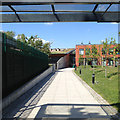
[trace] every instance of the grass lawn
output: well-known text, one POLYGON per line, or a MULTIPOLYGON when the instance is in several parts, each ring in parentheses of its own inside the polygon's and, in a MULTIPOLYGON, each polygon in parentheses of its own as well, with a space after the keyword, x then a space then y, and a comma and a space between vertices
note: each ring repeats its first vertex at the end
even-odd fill
POLYGON ((83 66, 79 66, 75 72, 80 78, 81 78, 90 86, 99 94, 112 105, 120 112, 120 105, 118 98, 118 92, 119 94, 118 87, 118 67, 111 66, 107 66, 107 78, 105 78, 105 67, 102 68, 101 66, 96 66, 96 68, 94 68, 95 72, 95 84, 92 84, 92 80, 93 68, 90 66, 86 66, 86 68, 83 66), (82 73, 80 76, 79 70, 80 72, 80 68, 81 68, 82 73))

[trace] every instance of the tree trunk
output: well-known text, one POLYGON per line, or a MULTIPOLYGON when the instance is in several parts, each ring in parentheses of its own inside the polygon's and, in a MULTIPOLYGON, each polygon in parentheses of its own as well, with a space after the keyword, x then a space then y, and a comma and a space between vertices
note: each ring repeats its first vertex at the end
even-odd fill
MULTIPOLYGON (((93 65, 93 75, 94 73, 94 63, 93 65)), ((94 57, 93 59, 93 64, 94 62, 94 57)))
POLYGON ((113 61, 114 63, 113 62, 115 68, 115 57, 114 55, 114 59, 113 61))
POLYGON ((107 77, 107 73, 106 64, 105 67, 105 79, 107 77))
POLYGON ((105 79, 107 76, 107 68, 106 63, 107 65, 106 55, 105 57, 105 62, 106 60, 105 69, 105 79))
POLYGON ((102 69, 103 67, 103 56, 102 58, 102 69))
POLYGON ((86 61, 84 57, 84 69, 86 65, 86 61))

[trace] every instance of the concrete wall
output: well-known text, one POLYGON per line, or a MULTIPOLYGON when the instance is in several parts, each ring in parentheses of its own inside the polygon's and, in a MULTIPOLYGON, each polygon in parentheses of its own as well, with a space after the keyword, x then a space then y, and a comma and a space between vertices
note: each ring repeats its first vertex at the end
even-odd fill
POLYGON ((54 71, 55 71, 55 65, 52 66, 42 73, 27 83, 25 84, 21 87, 12 93, 8 96, 2 100, 2 108, 4 108, 10 104, 19 97, 34 86, 39 82, 46 77, 51 73, 54 71))
POLYGON ((57 69, 68 67, 69 67, 69 60, 70 58, 68 53, 67 55, 66 55, 58 60, 57 63, 57 69))

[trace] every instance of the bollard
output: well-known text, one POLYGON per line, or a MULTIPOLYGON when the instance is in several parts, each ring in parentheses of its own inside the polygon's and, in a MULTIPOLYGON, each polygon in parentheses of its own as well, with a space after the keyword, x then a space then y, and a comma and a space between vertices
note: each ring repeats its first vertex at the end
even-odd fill
POLYGON ((80 75, 81 73, 81 68, 80 70, 80 75))
POLYGON ((95 74, 92 74, 92 82, 94 85, 95 81, 95 74))

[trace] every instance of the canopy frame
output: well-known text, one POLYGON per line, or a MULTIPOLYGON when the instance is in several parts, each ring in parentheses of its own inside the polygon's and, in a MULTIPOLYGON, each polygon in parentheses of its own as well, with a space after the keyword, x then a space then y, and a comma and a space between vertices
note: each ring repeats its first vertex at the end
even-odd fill
POLYGON ((37 2, 32 2, 32 0, 26 0, 22 2, 19 1, 21 0, 14 0, 11 2, 7 0, 1 0, 2 2, 2 7, 7 6, 12 10, 6 10, 0 11, 1 13, 2 11, 2 21, 0 21, 0 22, 4 23, 19 22, 118 22, 119 24, 120 20, 120 17, 119 19, 120 12, 119 10, 115 11, 108 11, 112 5, 118 4, 119 6, 119 1, 117 0, 106 0, 108 1, 102 0, 69 0, 69 2, 65 0, 64 1, 56 0, 35 0, 33 0, 37 2), (92 11, 88 10, 82 11, 84 10, 57 10, 55 9, 55 5, 79 5, 77 4, 82 5, 82 4, 85 5, 96 5, 94 6, 92 11), (26 10, 17 10, 12 6, 21 6, 26 7, 29 5, 39 5, 43 6, 45 5, 49 5, 51 6, 51 10, 30 10, 32 9, 26 10), (100 4, 101 5, 106 5, 107 3, 108 7, 103 11, 96 11, 100 4), (40 14, 36 14, 39 12, 40 12, 40 14), (10 14, 13 13, 15 14, 10 14), (26 13, 27 11, 27 15, 26 13))

